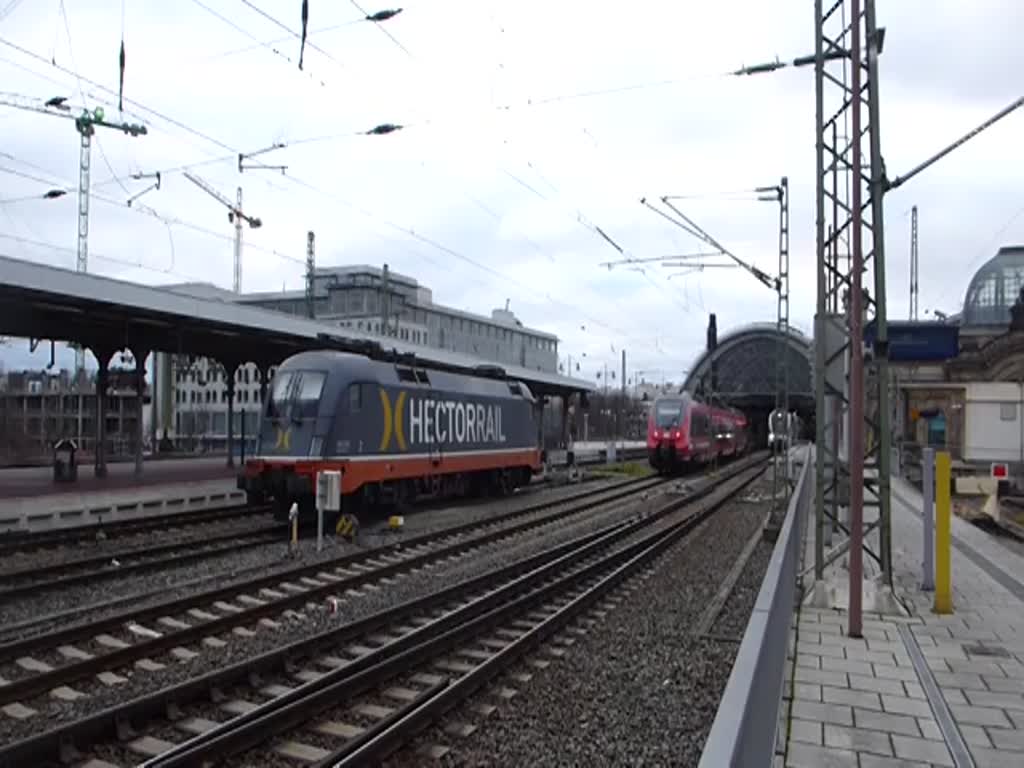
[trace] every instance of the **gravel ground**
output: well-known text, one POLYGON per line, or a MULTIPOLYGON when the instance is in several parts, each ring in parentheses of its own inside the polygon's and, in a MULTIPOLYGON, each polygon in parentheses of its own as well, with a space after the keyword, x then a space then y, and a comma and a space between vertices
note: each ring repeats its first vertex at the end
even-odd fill
POLYGON ((6 572, 37 566, 61 563, 104 554, 114 555, 135 549, 150 547, 158 543, 198 541, 210 536, 239 532, 251 532, 255 526, 272 522, 272 516, 266 511, 224 520, 182 525, 178 527, 171 523, 164 529, 108 537, 104 534, 63 545, 27 551, 17 551, 5 555, 0 570, 0 580, 6 572))
MULTIPOLYGON (((489 718, 483 719, 468 706, 457 709, 451 719, 481 726, 469 738, 454 740, 436 727, 386 763, 390 767, 439 764, 414 755, 417 745, 444 744, 453 748, 440 763, 453 766, 589 765, 594 766, 659 765, 696 766, 739 644, 694 637, 690 632, 754 530, 760 525, 766 509, 758 505, 732 502, 659 560, 657 570, 634 591, 618 590, 625 599, 568 649, 567 655, 541 670, 523 665, 520 671, 532 672, 533 678, 528 684, 504 683, 520 691, 511 701, 488 700, 498 706, 489 718)), ((727 605, 721 621, 733 621, 734 606, 727 605)), ((756 556, 740 581, 752 579, 756 556)), ((763 475, 750 489, 771 481, 763 475)))
POLYGON ((747 623, 761 587, 773 549, 773 544, 762 541, 754 550, 723 608, 713 624, 709 634, 717 638, 730 638, 740 642, 746 629, 747 623))
MULTIPOLYGON (((200 590, 211 589, 262 570, 270 572, 284 570, 295 565, 297 561, 289 558, 287 544, 283 542, 248 549, 157 572, 140 574, 120 583, 113 579, 97 584, 87 584, 12 600, 0 607, 0 640, 12 640, 29 632, 33 634, 69 620, 66 615, 56 616, 54 620, 20 629, 12 626, 74 609, 85 619, 95 620, 119 611, 132 604, 140 607, 186 596, 200 590), (109 607, 103 604, 115 599, 125 600, 109 607)), ((418 510, 406 517, 404 532, 398 535, 388 532, 384 521, 369 525, 361 532, 360 550, 388 545, 398 540, 431 532, 462 523, 479 521, 537 502, 566 498, 579 492, 579 486, 549 487, 545 484, 509 498, 427 510, 418 510)), ((319 562, 359 550, 343 541, 330 537, 325 538, 326 546, 321 554, 315 552, 315 540, 308 536, 300 540, 302 554, 300 562, 319 562)), ((596 481, 585 487, 597 489, 616 484, 596 481)))
POLYGON ((600 513, 585 514, 566 523, 555 523, 517 538, 515 544, 500 542, 490 545, 454 562, 441 564, 415 574, 414 578, 401 576, 385 589, 365 591, 363 597, 348 600, 337 614, 330 615, 322 603, 301 612, 301 617, 284 618, 278 630, 259 629, 253 638, 242 638, 229 632, 221 637, 228 644, 222 649, 203 648, 199 657, 187 663, 172 663, 162 670, 153 673, 130 669, 118 671, 129 681, 111 688, 84 679, 73 687, 90 693, 88 698, 70 702, 43 698, 27 703, 40 711, 39 715, 23 721, 0 718, 0 743, 20 739, 61 722, 78 717, 224 666, 367 615, 465 579, 475 577, 531 555, 589 531, 593 531, 618 519, 625 513, 625 507, 619 506, 600 513))

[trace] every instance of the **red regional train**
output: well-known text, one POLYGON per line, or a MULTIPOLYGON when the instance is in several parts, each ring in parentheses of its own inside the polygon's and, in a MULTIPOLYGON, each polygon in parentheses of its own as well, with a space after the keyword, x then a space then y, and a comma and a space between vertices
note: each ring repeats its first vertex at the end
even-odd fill
POLYGON ((679 395, 658 397, 652 405, 648 419, 647 446, 650 465, 660 473, 668 473, 708 463, 715 459, 727 459, 745 454, 749 446, 748 421, 743 413, 735 409, 710 406, 683 392, 679 395))

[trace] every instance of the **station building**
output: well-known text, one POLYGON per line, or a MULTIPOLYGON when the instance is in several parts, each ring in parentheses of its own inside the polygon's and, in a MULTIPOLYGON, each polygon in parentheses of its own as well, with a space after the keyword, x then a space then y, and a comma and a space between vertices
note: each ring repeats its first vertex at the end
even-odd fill
MULTIPOLYGON (((951 452, 955 469, 963 473, 987 471, 992 462, 1010 463, 1014 475, 1024 475, 1024 246, 1005 246, 973 275, 966 289, 961 313, 936 322, 890 322, 891 387, 895 394, 895 430, 904 462, 912 464, 924 445, 951 452)), ((872 344, 872 328, 868 326, 866 340, 869 350, 872 344)))
MULTIPOLYGON (((69 370, 45 371, 13 371, 0 374, 0 467, 52 462, 52 447, 58 440, 73 439, 83 456, 94 454, 97 416, 95 375, 81 374, 77 380, 69 370)), ((111 458, 134 456, 137 443, 139 408, 134 374, 132 369, 111 368, 106 396, 104 400, 107 456, 111 458)), ((149 402, 148 390, 144 395, 144 404, 149 402)))

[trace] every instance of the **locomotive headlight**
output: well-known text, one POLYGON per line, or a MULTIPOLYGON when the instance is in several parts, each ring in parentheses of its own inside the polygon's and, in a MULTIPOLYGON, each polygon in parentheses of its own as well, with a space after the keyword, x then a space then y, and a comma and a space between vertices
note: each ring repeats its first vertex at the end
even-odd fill
POLYGON ((678 439, 680 436, 680 432, 678 431, 677 430, 674 434, 674 438, 678 439))

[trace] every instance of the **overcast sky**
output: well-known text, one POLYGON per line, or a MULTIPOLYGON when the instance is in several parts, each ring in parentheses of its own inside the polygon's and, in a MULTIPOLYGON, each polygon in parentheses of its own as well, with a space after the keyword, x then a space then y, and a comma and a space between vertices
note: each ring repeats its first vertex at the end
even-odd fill
MULTIPOLYGON (((622 257, 593 230, 599 226, 635 259, 698 251, 699 243, 639 204, 640 197, 684 193, 683 209, 738 255, 773 274, 777 268, 777 206, 720 195, 791 180, 792 324, 809 334, 814 310, 814 111, 813 68, 745 78, 722 76, 741 65, 813 52, 813 4, 810 0, 610 3, 520 0, 401 0, 402 13, 379 26, 364 20, 352 2, 311 0, 304 72, 297 68, 300 41, 252 8, 252 4, 293 31, 300 28, 300 0, 65 0, 0 3, 0 98, 67 96, 75 108, 103 106, 108 119, 145 123, 150 134, 135 139, 102 128, 94 141, 90 272, 154 284, 199 279, 231 288, 233 231, 221 206, 173 169, 185 165, 231 198, 241 183, 246 211, 264 220, 261 230, 245 232, 243 289, 301 288, 306 230, 316 231, 318 265, 384 263, 432 288, 435 301, 485 314, 506 301, 525 324, 559 334, 561 357, 588 355, 580 373, 589 379, 625 347, 631 368, 678 379, 703 347, 708 311, 717 312, 720 335, 746 322, 775 321, 775 295, 743 271, 718 269, 668 279, 675 270, 652 264, 643 272, 599 265, 622 257), (288 172, 238 171, 235 156, 277 143, 290 145, 259 159, 288 166, 288 172), (124 201, 153 182, 130 176, 164 169, 162 186, 128 208, 124 201), (118 48, 123 33, 127 57, 123 116, 118 111, 118 48), (381 123, 403 124, 404 130, 381 137, 358 134, 381 123)), ((902 173, 1018 96, 1024 53, 1019 45, 1017 0, 903 0, 878 3, 878 22, 888 29, 881 64, 882 141, 890 178, 902 173)), ((1022 113, 1010 117, 885 199, 890 318, 908 315, 909 208, 920 207, 921 310, 958 311, 969 275, 1003 244, 1024 242, 1024 194, 1020 187, 1022 113)), ((80 143, 71 121, 0 107, 0 249, 2 254, 74 268, 77 197, 17 200, 76 183, 80 143)), ((27 360, 20 343, 3 353, 9 368, 27 360)), ((359 2, 368 14, 397 5, 359 2)))

